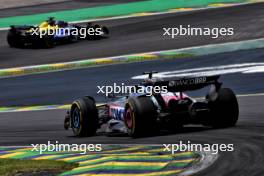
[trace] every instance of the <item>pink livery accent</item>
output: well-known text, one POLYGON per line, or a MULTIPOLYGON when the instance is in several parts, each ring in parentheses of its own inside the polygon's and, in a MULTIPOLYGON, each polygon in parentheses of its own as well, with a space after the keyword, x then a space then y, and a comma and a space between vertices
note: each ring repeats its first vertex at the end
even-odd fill
POLYGON ((167 107, 169 105, 167 104, 171 101, 169 100, 179 100, 184 99, 189 97, 185 94, 183 92, 181 97, 181 93, 177 92, 177 93, 168 92, 170 93, 162 94, 161 95, 167 107))

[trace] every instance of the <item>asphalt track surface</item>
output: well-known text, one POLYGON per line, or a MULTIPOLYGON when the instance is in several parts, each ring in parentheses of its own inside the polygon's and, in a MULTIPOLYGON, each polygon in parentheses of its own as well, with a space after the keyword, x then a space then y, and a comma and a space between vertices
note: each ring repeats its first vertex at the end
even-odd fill
MULTIPOLYGON (((132 85, 141 81, 137 80, 130 80, 132 76, 140 75, 144 71, 155 70, 160 71, 169 71, 201 67, 246 63, 263 62, 262 58, 264 57, 264 49, 256 49, 254 50, 243 51, 223 54, 213 55, 191 58, 185 58, 173 60, 159 61, 149 61, 137 63, 115 65, 109 66, 93 67, 84 69, 63 71, 44 74, 40 74, 0 79, 0 92, 4 92, 0 96, 0 106, 15 106, 38 105, 61 104, 67 104, 72 102, 77 98, 87 95, 95 97, 98 103, 106 101, 104 94, 97 94, 98 90, 97 86, 111 86, 115 83, 120 86, 122 82, 128 85, 132 85)), ((223 81, 225 86, 233 88, 237 94, 254 93, 262 93, 264 89, 263 78, 263 74, 247 74, 235 73, 237 74, 223 75, 220 80, 223 81)), ((196 93, 192 93, 193 96, 202 96, 205 91, 200 91, 196 93)))
MULTIPOLYGON (((169 49, 211 43, 216 43, 253 38, 263 37, 263 4, 252 5, 213 10, 198 12, 194 12, 128 19, 104 22, 109 25, 113 33, 111 38, 107 40, 83 42, 66 46, 59 46, 51 50, 24 50, 8 48, 4 41, 0 45, 1 67, 8 67, 18 65, 63 61, 70 59, 107 56, 125 54, 136 52, 169 49), (182 38, 171 40, 162 38, 160 25, 166 24, 166 26, 178 24, 179 20, 183 24, 192 24, 212 26, 217 25, 234 26, 237 30, 236 35, 230 38, 220 38, 216 40, 201 38, 182 38), (194 13, 200 13, 193 17, 194 13)), ((32 143, 45 143, 49 140, 53 141, 57 140, 61 143, 121 143, 140 144, 177 143, 181 140, 185 141, 189 140, 193 143, 234 143, 235 152, 222 152, 219 159, 209 168, 198 175, 263 175, 264 171, 263 165, 264 161, 264 102, 264 96, 239 97, 240 117, 236 127, 224 129, 212 129, 199 126, 189 126, 174 134, 163 132, 156 136, 135 139, 125 136, 113 136, 109 137, 102 134, 88 138, 77 138, 72 136, 72 132, 63 130, 63 121, 65 110, 54 110, 30 112, 0 113, 0 145, 28 145, 32 143)), ((179 59, 172 61, 152 61, 130 64, 124 64, 52 73, 18 77, 0 80, 0 106, 15 105, 50 104, 56 104, 69 103, 74 99, 88 94, 93 95, 100 101, 104 101, 103 97, 96 94, 96 85, 107 85, 115 82, 133 83, 126 80, 146 70, 154 70, 163 71, 238 63, 263 62, 264 49, 253 50, 192 58, 179 59)), ((264 73, 245 74, 237 73, 225 75, 221 78, 225 87, 231 87, 237 94, 247 94, 262 93, 264 89, 263 79, 264 73)), ((1 42, 6 32, 0 32, 1 42)), ((202 92, 197 92, 194 96, 203 96, 202 92)))
POLYGON ((15 0, 1 0, 0 5, 0 11, 1 9, 5 9, 9 8, 9 9, 22 7, 31 6, 43 5, 52 3, 61 2, 70 1, 68 0, 45 0, 39 1, 29 0, 25 1, 15 0))
MULTIPOLYGON (((65 110, 56 110, 29 112, 9 113, 0 113, 0 145, 28 145, 32 143, 47 143, 48 140, 55 141, 62 143, 94 143, 141 144, 176 143, 180 141, 190 141, 193 143, 207 143, 211 144, 216 143, 234 144, 235 152, 224 152, 220 153, 220 158, 212 166, 201 173, 200 175, 261 175, 264 171, 263 165, 264 159, 264 119, 263 104, 264 96, 250 96, 239 98, 240 113, 240 117, 236 127, 224 129, 212 129, 199 126, 188 126, 176 133, 172 133, 162 132, 156 136, 135 139, 125 136, 107 136, 103 134, 87 138, 77 138, 72 136, 72 132, 63 130, 63 121, 65 110)), ((180 59, 172 61, 148 61, 140 63, 128 64, 123 64, 110 66, 60 72, 18 77, 0 80, 1 88, 5 93, 1 95, 1 100, 7 100, 2 103, 14 102, 14 104, 18 104, 67 102, 71 100, 73 96, 77 97, 89 94, 97 94, 92 92, 97 84, 115 82, 119 83, 146 70, 153 70, 164 71, 191 68, 239 63, 262 62, 264 55, 264 49, 253 50, 215 55, 193 58, 180 59)), ((224 87, 231 87, 236 93, 251 94, 258 93, 264 90, 263 77, 263 73, 248 74, 237 73, 225 75, 220 79, 224 82, 224 87)), ((202 96, 203 92, 198 92, 195 96, 202 96)))
POLYGON ((264 15, 263 11, 264 7, 264 3, 260 3, 241 6, 206 10, 191 12, 167 14, 155 16, 142 17, 105 21, 99 23, 109 27, 110 29, 111 35, 109 39, 94 41, 82 41, 78 43, 61 46, 58 46, 52 49, 18 49, 10 48, 6 42, 7 31, 0 31, 0 67, 3 68, 37 64, 54 63, 58 62, 92 58, 105 57, 143 52, 152 51, 172 49, 194 46, 208 44, 259 38, 264 37, 264 21, 263 23, 264 15), (192 36, 180 36, 172 39, 167 36, 163 36, 163 27, 179 27, 180 24, 186 26, 190 24, 193 27, 233 27, 235 32, 234 36, 224 37, 220 37, 215 40, 210 37, 192 36))

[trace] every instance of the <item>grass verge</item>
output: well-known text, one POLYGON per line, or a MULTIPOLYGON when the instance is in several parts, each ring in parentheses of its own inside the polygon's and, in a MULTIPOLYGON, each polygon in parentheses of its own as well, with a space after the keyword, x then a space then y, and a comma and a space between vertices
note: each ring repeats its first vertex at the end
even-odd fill
POLYGON ((72 169, 79 166, 78 165, 77 163, 68 163, 61 161, 41 160, 35 161, 37 160, 29 160, 9 159, 0 159, 0 175, 3 176, 12 176, 18 174, 24 175, 25 174, 34 175, 38 175, 41 173, 43 173, 51 175, 56 175, 72 169))

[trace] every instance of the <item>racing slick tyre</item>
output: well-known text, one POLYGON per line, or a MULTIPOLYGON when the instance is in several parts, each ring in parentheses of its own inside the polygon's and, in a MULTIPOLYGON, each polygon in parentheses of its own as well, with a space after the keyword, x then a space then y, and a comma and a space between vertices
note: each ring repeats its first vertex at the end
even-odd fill
POLYGON ((237 99, 234 93, 231 89, 227 88, 221 88, 217 93, 217 98, 213 101, 209 101, 210 116, 209 125, 215 128, 222 128, 235 126, 236 123, 238 119, 239 113, 239 108, 237 99))
POLYGON ((70 35, 69 41, 70 43, 74 43, 78 42, 79 38, 77 35, 70 35))
POLYGON ((24 46, 23 42, 20 40, 20 37, 18 33, 17 35, 14 31, 10 30, 9 31, 7 37, 7 41, 10 47, 15 47, 19 48, 24 46))
POLYGON ((102 29, 102 33, 103 31, 102 37, 105 38, 109 37, 109 29, 107 27, 103 26, 102 29))
POLYGON ((55 45, 55 43, 53 39, 53 36, 46 35, 48 36, 44 36, 42 39, 42 44, 44 48, 53 48, 55 45))
POLYGON ((90 97, 84 97, 81 99, 77 100, 72 104, 70 112, 70 121, 71 125, 74 135, 81 137, 86 136, 91 136, 95 134, 98 127, 99 120, 98 119, 98 112, 94 99, 90 97))
POLYGON ((149 135, 155 131, 156 127, 157 116, 157 112, 155 106, 151 100, 150 97, 129 97, 127 101, 125 108, 124 121, 127 128, 128 134, 129 136, 136 137, 142 136, 149 135))

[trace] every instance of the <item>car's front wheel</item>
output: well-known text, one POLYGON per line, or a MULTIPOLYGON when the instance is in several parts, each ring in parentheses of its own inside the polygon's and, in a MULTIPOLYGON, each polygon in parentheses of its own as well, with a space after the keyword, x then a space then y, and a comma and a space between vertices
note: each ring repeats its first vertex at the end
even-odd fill
POLYGON ((74 135, 82 137, 83 136, 91 136, 95 134, 98 128, 98 111, 95 102, 92 98, 88 97, 84 97, 78 100, 77 100, 72 104, 70 112, 70 121, 71 125, 74 135))
POLYGON ((109 29, 107 27, 103 26, 102 29, 102 37, 105 38, 109 37, 109 29))

